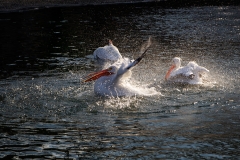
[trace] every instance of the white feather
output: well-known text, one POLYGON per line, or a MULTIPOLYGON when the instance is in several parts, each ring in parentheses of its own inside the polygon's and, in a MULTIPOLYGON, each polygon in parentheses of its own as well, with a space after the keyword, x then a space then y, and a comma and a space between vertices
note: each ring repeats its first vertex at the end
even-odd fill
POLYGON ((194 61, 190 61, 186 66, 181 67, 181 59, 177 57, 176 56, 173 60, 174 65, 176 66, 174 70, 171 72, 169 77, 168 80, 170 82, 184 83, 189 84, 203 84, 202 75, 200 74, 207 72, 209 72, 209 70, 204 67, 200 66, 195 62, 194 61))
POLYGON ((93 54, 95 59, 99 59, 105 61, 112 61, 114 62, 122 58, 122 57, 117 47, 116 47, 112 44, 110 44, 103 47, 100 47, 95 50, 93 54))

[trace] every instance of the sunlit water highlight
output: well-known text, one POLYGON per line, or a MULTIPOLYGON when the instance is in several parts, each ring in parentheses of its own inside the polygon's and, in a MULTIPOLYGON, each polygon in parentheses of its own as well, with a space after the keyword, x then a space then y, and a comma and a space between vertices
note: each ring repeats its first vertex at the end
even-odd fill
MULTIPOLYGON (((14 26, 20 22, 15 17, 19 16, 25 21, 32 24, 28 32, 25 28, 28 24, 23 23, 22 33, 17 33, 30 39, 20 41, 24 48, 18 46, 13 42, 21 56, 13 56, 11 48, 6 47, 4 51, 12 56, 3 62, 7 64, 1 69, 0 94, 0 158, 25 158, 62 159, 66 158, 77 159, 113 159, 117 158, 144 159, 239 159, 240 131, 240 86, 240 51, 239 40, 240 31, 239 7, 196 7, 172 9, 168 9, 157 7, 133 7, 117 14, 114 9, 106 7, 104 13, 100 9, 90 8, 91 12, 82 8, 62 8, 31 12, 33 14, 4 14, 5 18, 3 25, 13 24, 7 31, 14 32, 14 26), (161 93, 161 95, 107 98, 96 96, 93 91, 93 83, 81 83, 81 78, 97 69, 95 61, 89 56, 98 47, 106 44, 110 37, 123 55, 133 59, 139 56, 142 44, 147 40, 150 34, 153 39, 153 44, 144 60, 133 69, 133 81, 136 85, 151 88, 161 93), (175 56, 181 57, 184 65, 193 60, 211 71, 206 76, 206 84, 199 86, 188 86, 170 85, 163 81, 171 60, 175 56), (48 12, 57 14, 61 13, 61 17, 57 16, 44 19, 48 12), (101 13, 101 18, 96 18, 93 13, 101 13), (7 76, 5 71, 9 71, 12 75, 7 76), (33 54, 38 53, 34 59, 33 54), (45 42, 48 38, 52 39, 45 42)), ((6 37, 2 44, 17 36, 0 33, 6 37)))

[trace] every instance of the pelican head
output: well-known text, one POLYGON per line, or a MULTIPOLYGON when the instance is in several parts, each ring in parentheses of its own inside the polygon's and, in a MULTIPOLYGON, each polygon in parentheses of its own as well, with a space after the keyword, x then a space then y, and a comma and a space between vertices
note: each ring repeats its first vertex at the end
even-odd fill
POLYGON ((123 62, 117 62, 113 65, 110 67, 101 71, 96 72, 88 75, 83 82, 87 82, 96 80, 94 84, 94 92, 96 95, 105 96, 115 96, 113 97, 127 95, 135 93, 135 90, 132 90, 127 84, 128 81, 131 76, 131 70, 133 66, 131 65, 136 64, 127 59, 123 62))
POLYGON ((115 75, 116 78, 120 79, 122 77, 127 77, 131 76, 131 70, 138 62, 139 61, 135 62, 135 61, 133 62, 128 59, 129 58, 125 58, 121 60, 116 62, 111 66, 106 69, 93 73, 91 73, 85 77, 85 81, 84 79, 83 82, 87 82, 96 80, 100 78, 100 77, 107 76, 115 75))
POLYGON ((175 57, 174 59, 173 57, 172 64, 173 65, 175 66, 175 68, 179 68, 181 65, 181 58, 177 57, 175 57))
POLYGON ((180 68, 181 64, 181 58, 177 57, 176 57, 172 59, 172 65, 167 72, 165 76, 165 80, 169 80, 168 79, 172 71, 177 69, 180 68))
POLYGON ((111 66, 108 68, 94 73, 90 73, 87 77, 86 75, 85 80, 83 80, 83 82, 87 82, 96 80, 100 78, 101 77, 105 76, 109 76, 116 73, 117 71, 117 67, 113 66, 111 66))

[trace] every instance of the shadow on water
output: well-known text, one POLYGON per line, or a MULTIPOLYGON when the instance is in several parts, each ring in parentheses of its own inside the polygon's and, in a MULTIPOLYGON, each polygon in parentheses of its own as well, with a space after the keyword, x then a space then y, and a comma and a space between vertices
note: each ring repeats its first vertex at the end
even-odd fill
POLYGON ((240 132, 239 69, 240 55, 239 37, 240 31, 239 6, 221 6, 161 7, 157 5, 122 5, 111 7, 105 6, 68 7, 44 9, 17 13, 0 13, 0 33, 2 37, 0 45, 1 61, 0 76, 0 158, 11 159, 30 159, 34 158, 51 159, 110 159, 121 158, 138 159, 239 159, 240 132), (95 61, 89 56, 97 47, 105 45, 108 39, 112 39, 114 43, 123 55, 132 58, 138 57, 141 44, 148 39, 150 34, 153 38, 153 44, 145 58, 133 71, 134 84, 152 87, 163 95, 111 98, 104 98, 96 96, 93 91, 93 83, 80 84, 80 79, 85 75, 95 70, 95 61), (193 60, 210 70, 205 84, 200 86, 171 85, 164 83, 164 76, 170 64, 171 59, 176 56, 182 57, 184 66, 188 61, 193 60))

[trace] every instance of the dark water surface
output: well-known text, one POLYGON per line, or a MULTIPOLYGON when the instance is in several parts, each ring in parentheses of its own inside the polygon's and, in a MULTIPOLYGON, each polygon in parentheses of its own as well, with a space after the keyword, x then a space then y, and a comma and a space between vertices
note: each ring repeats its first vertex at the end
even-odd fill
POLYGON ((0 14, 0 145, 0 158, 27 159, 37 158, 42 159, 160 159, 240 159, 240 35, 240 6, 207 6, 172 8, 168 8, 155 5, 114 5, 107 6, 69 7, 36 10, 0 14), (93 92, 93 83, 83 84, 79 80, 88 73, 97 69, 95 63, 90 56, 97 47, 107 44, 108 38, 112 40, 124 57, 136 58, 143 43, 152 35, 152 46, 144 60, 133 71, 133 80, 139 85, 145 85, 154 88, 164 95, 150 96, 138 96, 106 99, 95 96, 93 92), (184 66, 188 61, 194 60, 211 71, 206 76, 207 82, 202 86, 171 86, 164 83, 164 76, 170 64, 171 59, 176 56, 182 57, 184 66))

